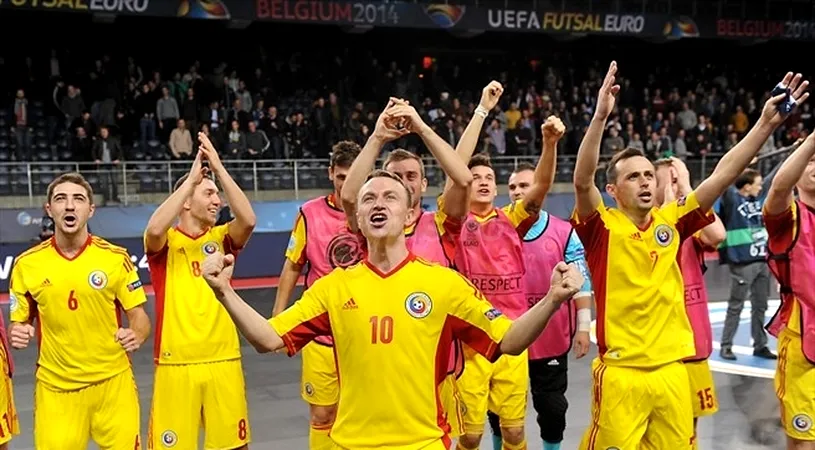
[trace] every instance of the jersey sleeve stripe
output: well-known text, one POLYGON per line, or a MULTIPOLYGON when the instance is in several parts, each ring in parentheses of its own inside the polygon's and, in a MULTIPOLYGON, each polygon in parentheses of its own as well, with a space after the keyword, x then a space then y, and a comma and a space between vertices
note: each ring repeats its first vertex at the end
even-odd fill
POLYGON ((486 331, 456 316, 450 315, 447 320, 451 321, 451 326, 454 331, 454 335, 488 360, 493 363, 501 356, 499 343, 493 340, 486 331))
POLYGON ((332 334, 328 311, 321 314, 297 325, 285 332, 282 332, 275 327, 275 322, 273 319, 270 323, 273 328, 279 334, 285 345, 289 356, 293 356, 307 344, 319 336, 329 336, 332 334))

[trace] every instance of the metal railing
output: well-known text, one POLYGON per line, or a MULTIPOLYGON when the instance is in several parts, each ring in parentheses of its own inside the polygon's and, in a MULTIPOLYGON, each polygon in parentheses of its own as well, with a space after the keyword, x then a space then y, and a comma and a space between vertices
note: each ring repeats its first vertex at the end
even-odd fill
MULTIPOLYGON (((95 192, 102 195, 109 201, 117 198, 123 204, 155 203, 172 191, 175 181, 189 171, 190 161, 124 161, 117 165, 99 166, 89 162, 21 163, 0 163, 0 207, 5 206, 4 197, 27 198, 28 207, 41 204, 49 183, 59 174, 74 171, 82 173, 94 188, 95 192)), ((224 164, 230 174, 252 200, 283 200, 307 198, 313 193, 304 191, 332 189, 332 185, 328 178, 328 160, 281 160, 225 161, 224 164)), ((538 156, 496 156, 491 159, 499 185, 505 185, 511 173, 518 164, 524 161, 535 163, 538 156)), ((687 165, 694 180, 698 181, 709 175, 721 155, 709 154, 700 158, 688 160, 687 165)), ((575 155, 560 155, 558 159, 556 183, 571 183, 575 159, 575 155)), ((445 177, 436 159, 424 158, 429 186, 442 187, 445 177)), ((602 157, 597 178, 598 184, 604 183, 604 169, 609 157, 602 157)))

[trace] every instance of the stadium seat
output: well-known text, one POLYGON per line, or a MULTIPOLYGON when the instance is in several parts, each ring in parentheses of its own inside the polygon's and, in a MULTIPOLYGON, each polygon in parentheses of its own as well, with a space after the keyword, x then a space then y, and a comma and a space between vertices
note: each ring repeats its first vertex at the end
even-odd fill
POLYGON ((11 186, 11 182, 7 174, 0 173, 0 195, 10 195, 12 192, 11 186))

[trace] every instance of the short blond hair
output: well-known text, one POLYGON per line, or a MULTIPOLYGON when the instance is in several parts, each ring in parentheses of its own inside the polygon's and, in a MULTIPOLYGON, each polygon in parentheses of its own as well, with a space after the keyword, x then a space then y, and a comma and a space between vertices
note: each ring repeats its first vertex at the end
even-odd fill
POLYGON ((383 169, 378 169, 371 172, 366 179, 366 182, 371 180, 375 178, 388 178, 394 180, 400 184, 404 189, 406 193, 407 199, 407 204, 409 208, 412 204, 412 197, 410 191, 406 185, 399 176, 393 173, 383 169))
POLYGON ((383 169, 387 170, 388 164, 395 162, 399 162, 407 160, 413 160, 417 161, 420 167, 420 174, 423 179, 425 176, 425 167, 422 159, 416 154, 412 152, 408 151, 404 149, 396 149, 390 152, 389 152, 383 164, 383 169))

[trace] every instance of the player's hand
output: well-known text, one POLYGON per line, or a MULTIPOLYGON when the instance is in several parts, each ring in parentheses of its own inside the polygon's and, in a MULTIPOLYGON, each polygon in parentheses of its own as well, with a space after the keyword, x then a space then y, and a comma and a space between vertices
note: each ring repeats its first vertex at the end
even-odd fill
POLYGON ((558 305, 571 298, 579 292, 584 282, 584 277, 578 268, 573 264, 567 264, 561 261, 554 268, 552 275, 549 293, 552 299, 558 305))
POLYGON ((116 334, 116 341, 124 348, 126 352, 134 352, 140 348, 140 343, 138 338, 136 334, 132 329, 128 328, 119 328, 116 334))
POLYGON ((434 132, 423 120, 415 108, 405 101, 404 103, 398 103, 386 111, 390 123, 394 125, 397 129, 402 128, 406 130, 410 133, 422 134, 424 132, 434 132))
POLYGON ((556 145, 558 141, 562 138, 565 133, 565 126, 561 120, 555 116, 549 116, 541 126, 541 132, 543 137, 543 141, 550 146, 556 145))
MULTIPOLYGON (((768 99, 764 106, 759 120, 770 125, 774 128, 780 126, 789 115, 779 113, 778 107, 786 98, 786 94, 783 93, 768 99)), ((788 72, 780 83, 790 89, 790 98, 798 105, 802 104, 810 96, 806 90, 810 81, 802 80, 802 76, 800 73, 793 75, 793 72, 788 72)))
POLYGON ((391 97, 384 111, 379 116, 376 122, 373 132, 371 136, 384 142, 390 142, 410 133, 411 132, 403 127, 399 127, 397 121, 388 114, 389 109, 408 103, 403 100, 391 97))
POLYGON ((676 157, 671 157, 671 162, 672 176, 679 188, 679 195, 687 195, 692 190, 689 171, 685 163, 680 159, 676 157))
POLYGON ((216 252, 205 259, 203 264, 202 275, 206 281, 215 292, 222 292, 228 288, 234 269, 235 260, 233 255, 225 255, 219 252, 216 252))
POLYGON ((9 331, 10 345, 16 349, 23 349, 27 347, 30 341, 35 335, 35 328, 30 324, 17 323, 12 325, 9 331))
POLYGON ((616 83, 617 61, 612 61, 604 80, 599 90, 595 112, 595 117, 604 120, 606 120, 613 110, 615 103, 615 97, 621 87, 616 83))
POLYGON ((489 111, 493 109, 497 104, 504 90, 503 86, 499 82, 492 80, 487 86, 483 88, 481 98, 479 104, 481 106, 489 111))
POLYGON ((202 182, 204 178, 206 178, 209 172, 209 169, 203 165, 203 160, 205 156, 203 152, 200 149, 197 153, 189 174, 188 179, 195 186, 202 182))
POLYGON ((574 343, 574 353, 576 358, 579 359, 586 355, 588 353, 590 346, 590 337, 588 331, 578 331, 575 336, 574 343))
POLYGON ((223 164, 217 151, 208 136, 204 132, 199 132, 198 137, 200 144, 199 149, 203 154, 203 156, 209 163, 210 168, 217 174, 220 170, 224 168, 223 164))

